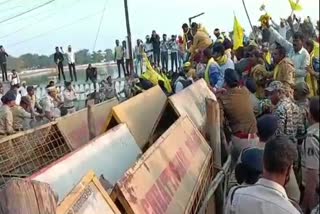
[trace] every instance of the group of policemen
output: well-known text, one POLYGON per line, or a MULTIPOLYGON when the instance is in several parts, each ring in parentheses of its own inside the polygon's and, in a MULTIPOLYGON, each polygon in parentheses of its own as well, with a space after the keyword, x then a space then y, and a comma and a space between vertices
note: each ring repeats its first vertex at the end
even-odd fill
POLYGON ((74 103, 77 99, 75 91, 72 86, 71 82, 65 82, 65 88, 61 96, 53 81, 50 81, 46 88, 47 92, 46 96, 39 100, 35 94, 36 87, 32 86, 26 86, 24 82, 21 86, 19 81, 14 80, 5 84, 10 84, 10 89, 3 95, 3 85, 1 85, 1 93, 0 120, 0 137, 2 137, 13 134, 17 132, 26 130, 54 120, 59 117, 69 114, 74 113, 76 110, 74 103))

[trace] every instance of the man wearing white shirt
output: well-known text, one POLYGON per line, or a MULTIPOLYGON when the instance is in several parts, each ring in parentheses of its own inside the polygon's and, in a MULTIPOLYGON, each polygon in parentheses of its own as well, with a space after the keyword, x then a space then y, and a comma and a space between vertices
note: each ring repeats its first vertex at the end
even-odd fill
POLYGON ((296 146, 290 143, 288 137, 282 136, 280 137, 276 137, 266 143, 264 151, 263 162, 263 171, 262 178, 260 178, 256 184, 246 187, 241 186, 233 189, 229 193, 225 214, 293 214, 299 214, 299 211, 293 206, 288 197, 284 188, 290 177, 290 172, 297 157, 297 151, 296 146))
POLYGON ((66 114, 71 114, 75 112, 76 110, 74 105, 74 101, 78 100, 77 99, 76 94, 72 86, 71 82, 65 82, 65 87, 66 87, 63 92, 64 103, 63 106, 64 114, 61 116, 64 116, 66 114))
POLYGON ((310 56, 307 50, 303 47, 303 43, 304 37, 302 33, 298 32, 294 33, 293 37, 293 41, 292 43, 288 41, 279 34, 276 30, 271 27, 270 26, 270 30, 271 34, 280 45, 286 49, 288 56, 292 61, 294 65, 296 72, 296 83, 300 82, 304 82, 307 74, 307 70, 306 70, 310 63, 310 56))
POLYGON ((71 44, 70 46, 69 44, 68 49, 66 53, 63 52, 62 46, 61 48, 61 52, 64 54, 66 54, 67 57, 69 70, 71 81, 73 81, 73 76, 75 77, 75 81, 77 81, 77 78, 75 64, 75 54, 72 49, 71 44))
POLYGON ((20 78, 15 69, 12 70, 12 75, 9 76, 9 80, 11 83, 11 85, 16 85, 20 84, 20 78))

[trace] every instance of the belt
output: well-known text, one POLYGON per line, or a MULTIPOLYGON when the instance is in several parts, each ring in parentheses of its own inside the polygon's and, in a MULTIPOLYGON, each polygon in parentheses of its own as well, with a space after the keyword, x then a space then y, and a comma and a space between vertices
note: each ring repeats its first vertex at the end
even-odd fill
POLYGON ((233 135, 241 139, 253 139, 257 137, 257 135, 255 134, 250 133, 248 134, 249 133, 238 132, 234 134, 233 135))
POLYGON ((65 109, 70 109, 74 108, 74 106, 70 107, 66 107, 64 106, 65 109))

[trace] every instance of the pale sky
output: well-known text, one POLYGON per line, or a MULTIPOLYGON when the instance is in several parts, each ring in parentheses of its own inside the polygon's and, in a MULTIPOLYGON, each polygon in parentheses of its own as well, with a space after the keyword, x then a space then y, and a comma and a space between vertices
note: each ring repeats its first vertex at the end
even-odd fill
MULTIPOLYGON (((98 38, 95 50, 113 48, 115 39, 125 40, 126 32, 125 18, 123 6, 123 0, 55 0, 53 3, 27 14, 6 22, 0 23, 0 42, 9 54, 16 56, 29 52, 43 54, 53 54, 55 46, 62 46, 66 49, 69 44, 73 46, 74 50, 86 48, 92 51, 104 5, 106 2, 106 8, 99 37, 98 38)), ((181 34, 181 24, 188 22, 188 18, 202 12, 206 14, 194 20, 203 24, 211 34, 215 27, 225 31, 231 31, 233 27, 233 13, 235 13, 238 19, 248 33, 250 30, 250 26, 242 5, 242 0, 128 0, 132 35, 134 45, 137 38, 144 40, 146 34, 151 34, 151 30, 156 30, 160 34, 165 33, 169 35, 174 34, 181 34)), ((253 24, 258 24, 258 19, 262 13, 259 9, 263 2, 265 3, 267 11, 272 15, 273 19, 278 21, 280 17, 284 18, 289 16, 291 11, 288 0, 245 0, 253 24)), ((42 4, 50 0, 0 0, 0 22, 15 15, 42 4)), ((300 0, 300 3, 303 7, 303 11, 296 14, 303 18, 309 15, 314 22, 319 19, 319 0, 300 0)))

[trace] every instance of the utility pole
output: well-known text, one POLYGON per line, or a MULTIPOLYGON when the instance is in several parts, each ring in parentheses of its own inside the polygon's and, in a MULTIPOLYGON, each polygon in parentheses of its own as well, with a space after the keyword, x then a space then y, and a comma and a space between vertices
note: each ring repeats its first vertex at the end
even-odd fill
MULTIPOLYGON (((128 4, 127 0, 124 0, 125 14, 126 21, 127 35, 128 48, 130 59, 130 71, 132 71, 133 71, 133 61, 132 48, 131 33, 130 26, 129 15, 128 4)), ((131 75, 133 74, 130 72, 130 76, 131 75)))

